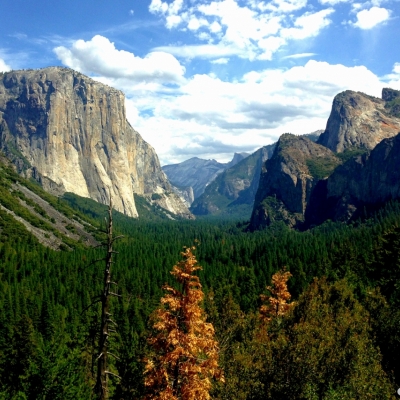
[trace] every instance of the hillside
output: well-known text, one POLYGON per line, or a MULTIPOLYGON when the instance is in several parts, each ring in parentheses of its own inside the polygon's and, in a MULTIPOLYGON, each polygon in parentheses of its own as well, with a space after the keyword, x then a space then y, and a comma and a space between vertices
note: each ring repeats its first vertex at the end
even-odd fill
POLYGON ((24 237, 26 241, 31 235, 44 245, 53 249, 61 250, 72 249, 84 246, 95 246, 99 244, 98 240, 102 237, 99 231, 99 224, 73 209, 64 201, 47 193, 36 183, 25 179, 18 175, 11 164, 4 156, 0 156, 0 227, 1 241, 24 237))

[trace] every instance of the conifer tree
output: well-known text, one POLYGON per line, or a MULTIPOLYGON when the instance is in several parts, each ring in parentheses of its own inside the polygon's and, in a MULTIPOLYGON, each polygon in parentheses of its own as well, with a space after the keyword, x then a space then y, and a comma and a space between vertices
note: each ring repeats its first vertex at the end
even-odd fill
POLYGON ((194 247, 188 247, 182 252, 183 260, 173 267, 171 273, 182 287, 180 291, 166 284, 163 288, 167 293, 161 299, 162 306, 154 314, 155 321, 153 327, 156 333, 148 340, 155 352, 146 360, 145 375, 145 384, 148 394, 144 399, 183 400, 203 400, 210 399, 211 378, 223 380, 223 375, 218 366, 218 356, 219 350, 217 342, 214 338, 214 329, 211 323, 207 323, 204 311, 200 306, 204 296, 199 279, 194 273, 201 269, 193 253, 194 247))
POLYGON ((267 303, 261 306, 260 309, 261 319, 266 323, 270 322, 273 318, 280 317, 284 315, 293 307, 295 303, 288 303, 291 297, 287 287, 287 281, 292 275, 291 273, 283 269, 275 273, 272 277, 272 286, 267 286, 267 290, 272 294, 270 295, 260 295, 262 301, 267 303))

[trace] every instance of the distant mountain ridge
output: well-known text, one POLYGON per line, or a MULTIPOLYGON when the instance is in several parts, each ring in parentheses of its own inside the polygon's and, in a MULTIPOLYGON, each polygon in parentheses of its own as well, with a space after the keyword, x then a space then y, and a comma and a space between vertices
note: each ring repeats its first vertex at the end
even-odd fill
POLYGON ((209 160, 205 160, 197 157, 194 157, 180 163, 167 165, 162 167, 163 170, 172 184, 180 190, 187 190, 190 186, 193 190, 193 200, 199 197, 204 191, 207 185, 211 182, 221 173, 226 169, 231 167, 236 164, 249 155, 248 153, 235 153, 231 161, 227 163, 221 163, 213 159, 209 160))
POLYGON ((200 215, 236 216, 244 219, 249 217, 253 205, 255 194, 258 188, 259 178, 263 162, 272 154, 275 145, 273 144, 261 148, 252 154, 221 173, 206 187, 204 193, 194 201, 190 209, 194 215, 200 215))

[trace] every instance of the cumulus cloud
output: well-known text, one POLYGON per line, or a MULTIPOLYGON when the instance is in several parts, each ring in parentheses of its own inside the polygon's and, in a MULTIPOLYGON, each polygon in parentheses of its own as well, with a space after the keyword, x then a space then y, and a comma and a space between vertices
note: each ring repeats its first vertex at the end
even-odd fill
MULTIPOLYGON (((54 50, 64 65, 95 75, 95 79, 122 90, 126 93, 127 116, 132 125, 156 150, 162 163, 180 162, 192 155, 228 161, 232 156, 232 151, 251 151, 277 140, 283 132, 302 134, 325 128, 333 98, 338 93, 347 89, 361 91, 379 97, 383 86, 400 84, 400 63, 396 63, 391 74, 380 79, 364 66, 348 67, 343 65, 309 60, 303 65, 285 69, 272 67, 238 76, 235 81, 224 80, 213 74, 198 74, 184 78, 184 69, 172 54, 168 54, 164 51, 155 51, 142 59, 129 52, 119 50, 106 38, 98 36, 89 41, 78 40, 68 47, 58 47, 54 50)), ((198 51, 211 54, 217 45, 183 47, 189 56, 195 56, 198 51)), ((227 62, 233 50, 226 46, 224 57, 213 56, 215 62, 222 64, 227 62)), ((311 57, 311 53, 300 53, 288 57, 296 58, 311 57)), ((182 55, 182 47, 176 47, 177 51, 182 55)))
POLYGON ((359 11, 356 16, 357 20, 352 24, 359 28, 364 30, 371 29, 380 24, 386 21, 390 18, 390 11, 384 8, 374 6, 372 8, 359 11))
POLYGON ((5 72, 11 70, 11 67, 7 64, 6 63, 1 57, 0 59, 0 72, 5 72))
MULTIPOLYGON (((251 151, 277 140, 280 134, 287 132, 302 134, 324 128, 331 109, 333 97, 339 92, 350 89, 379 97, 384 83, 364 66, 349 67, 310 60, 303 66, 298 66, 287 69, 268 69, 248 73, 236 82, 226 82, 215 76, 202 74, 193 76, 174 93, 159 96, 155 93, 152 100, 144 108, 152 107, 152 114, 141 115, 142 106, 134 96, 132 100, 138 111, 134 125, 147 141, 154 146, 163 163, 179 162, 194 155, 205 158, 216 158, 226 162, 232 155, 229 147, 234 143, 236 151, 251 151), (212 149, 212 142, 221 144, 212 149)), ((400 70, 400 66, 395 66, 394 71, 400 70)))
POLYGON ((114 44, 104 37, 96 34, 90 41, 78 40, 72 43, 69 48, 62 46, 57 47, 53 50, 62 63, 67 66, 81 72, 112 78, 122 78, 129 79, 133 81, 144 81, 149 80, 153 82, 181 82, 185 73, 185 69, 172 54, 159 51, 155 51, 148 54, 143 58, 137 57, 132 53, 122 50, 116 49, 114 44))

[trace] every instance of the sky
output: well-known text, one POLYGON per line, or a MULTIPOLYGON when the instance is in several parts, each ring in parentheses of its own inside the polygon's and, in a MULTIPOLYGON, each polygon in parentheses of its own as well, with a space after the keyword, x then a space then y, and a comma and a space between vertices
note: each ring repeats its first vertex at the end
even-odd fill
POLYGON ((360 91, 379 98, 383 87, 400 88, 400 0, 374 0, 370 1, 344 0, 119 0, 2 0, 0 4, 0 71, 55 66, 69 67, 123 91, 126 97, 127 118, 131 124, 156 151, 163 165, 181 162, 192 157, 228 162, 235 152, 251 152, 276 141, 282 133, 304 134, 325 128, 334 96, 344 90, 360 91))

